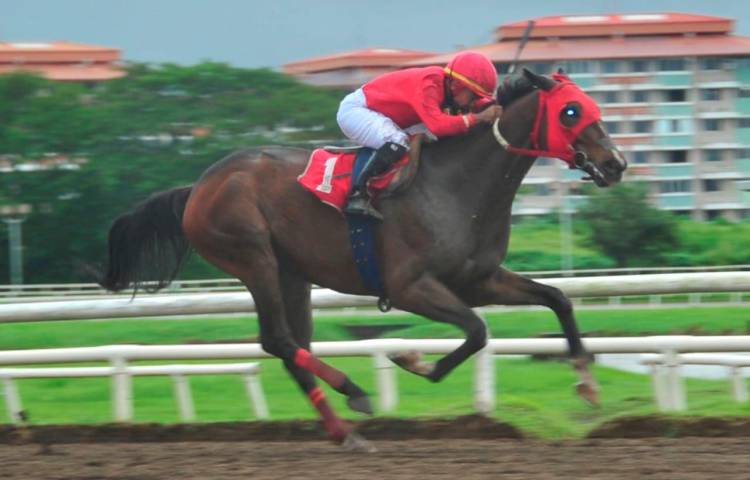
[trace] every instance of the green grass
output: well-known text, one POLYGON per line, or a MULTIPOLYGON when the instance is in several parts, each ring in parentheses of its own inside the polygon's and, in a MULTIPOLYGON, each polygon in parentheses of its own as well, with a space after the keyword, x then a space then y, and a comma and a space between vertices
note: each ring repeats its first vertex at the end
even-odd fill
MULTIPOLYGON (((212 317, 181 319, 134 319, 0 324, 0 350, 40 348, 56 348, 130 343, 145 344, 173 344, 222 341, 255 341, 258 334, 257 320, 252 316, 244 317, 212 317)), ((750 330, 750 308, 744 307, 695 307, 679 308, 616 310, 581 310, 576 314, 581 331, 613 335, 683 334, 747 334, 750 330)), ((462 335, 456 328, 409 314, 387 315, 358 315, 360 316, 316 316, 314 340, 335 341, 352 339, 344 326, 350 324, 372 325, 391 324, 406 324, 412 326, 385 335, 391 337, 416 338, 457 338, 462 335)), ((485 313, 493 338, 523 338, 560 332, 560 327, 553 313, 545 310, 535 311, 520 310, 485 313)))
MULTIPOLYGON (((573 370, 563 363, 504 358, 497 361, 497 418, 515 425, 529 433, 548 438, 579 437, 603 421, 623 415, 656 413, 649 377, 600 367, 594 369, 602 388, 603 408, 592 409, 579 400, 572 389, 576 380, 573 370)), ((121 343, 167 344, 253 339, 257 334, 257 323, 253 317, 217 317, 192 319, 147 319, 0 324, 0 350, 101 345, 121 343)), ((582 331, 622 335, 682 333, 747 333, 750 317, 750 309, 739 307, 692 308, 652 310, 587 310, 577 313, 582 331)), ((29 379, 17 381, 23 402, 34 424, 67 423, 102 423, 112 420, 109 379, 29 379)), ((473 413, 473 362, 469 361, 437 385, 402 371, 397 373, 399 402, 395 417, 442 417, 473 413)), ((239 376, 190 377, 198 422, 249 420, 253 418, 239 376)), ((316 319, 316 340, 342 340, 351 338, 342 325, 355 323, 368 324, 408 324, 412 327, 392 332, 390 336, 408 338, 456 338, 460 334, 453 328, 409 315, 358 317, 322 316, 316 319)), ((316 418, 313 410, 277 360, 262 360, 262 383, 273 419, 316 418)), ((140 377, 134 379, 135 422, 179 422, 170 379, 165 377, 140 377)), ((494 338, 523 338, 561 331, 553 314, 545 311, 512 311, 485 314, 494 338)), ((689 380, 687 384, 690 415, 750 415, 750 405, 738 405, 732 400, 727 381, 689 380)), ((345 371, 368 392, 375 394, 375 373, 370 358, 330 358, 329 362, 345 371)), ((361 418, 347 411, 341 396, 329 390, 328 395, 339 412, 350 418, 361 418)), ((4 399, 0 396, 0 413, 5 411, 4 399)))
MULTIPOLYGON (((594 370, 602 389, 603 406, 598 409, 591 408, 578 399, 573 390, 575 375, 565 363, 539 362, 526 359, 503 359, 497 361, 497 405, 494 414, 498 420, 508 422, 531 434, 546 438, 580 437, 600 423, 619 416, 656 413, 649 377, 600 367, 594 370)), ((70 423, 85 424, 110 422, 112 418, 108 379, 36 379, 19 381, 20 392, 33 424, 70 423)), ((450 417, 473 412, 473 362, 467 362, 439 384, 433 384, 405 372, 398 372, 398 409, 391 415, 401 417, 450 417)), ((239 377, 228 376, 194 377, 190 380, 199 422, 253 420, 239 377)), ((315 418, 315 413, 276 360, 263 361, 262 383, 273 419, 315 418)), ((174 423, 179 421, 169 378, 134 378, 134 409, 136 422, 174 423)), ((750 404, 738 405, 730 397, 728 381, 687 380, 689 415, 749 415, 750 404)), ((367 391, 374 393, 374 371, 368 358, 337 358, 330 361, 333 365, 344 370, 367 391)), ((363 416, 348 411, 341 396, 326 389, 334 407, 347 418, 357 419, 363 416)), ((0 398, 0 408, 5 408, 0 398)))

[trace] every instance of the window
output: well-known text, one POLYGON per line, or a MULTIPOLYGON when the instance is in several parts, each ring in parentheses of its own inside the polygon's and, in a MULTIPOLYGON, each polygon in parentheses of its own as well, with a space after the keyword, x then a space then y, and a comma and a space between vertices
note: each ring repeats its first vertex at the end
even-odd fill
POLYGON ((667 102, 686 102, 686 91, 683 89, 676 89, 674 90, 668 90, 664 92, 664 100, 667 102))
POLYGON ((648 92, 646 91, 641 90, 631 91, 631 98, 633 103, 644 103, 648 102, 648 92))
POLYGON ((585 73, 590 73, 592 69, 591 66, 591 62, 585 61, 569 61, 565 62, 563 67, 566 73, 572 74, 585 73))
POLYGON ((741 98, 750 98, 750 89, 742 88, 741 87, 738 91, 738 97, 741 98))
POLYGON ((713 88, 713 89, 700 89, 701 95, 701 100, 706 101, 716 101, 721 100, 721 90, 713 88))
POLYGON ((741 118, 737 120, 737 128, 750 128, 750 118, 741 118))
POLYGON ((681 58, 674 58, 672 59, 662 59, 657 62, 657 66, 659 71, 682 71, 686 69, 686 61, 681 58))
POLYGON ((699 64, 701 70, 721 70, 723 67, 723 59, 714 57, 701 58, 699 64))
POLYGON ((552 74, 552 63, 546 62, 532 62, 534 63, 527 64, 528 68, 534 72, 540 74, 552 74))
POLYGON ((620 72, 621 68, 621 62, 613 60, 609 60, 601 62, 601 69, 602 73, 607 74, 612 74, 620 72))
POLYGON ((687 162, 687 152, 683 150, 677 151, 668 151, 668 159, 669 163, 683 163, 687 162))
POLYGON ((721 181, 717 179, 704 179, 703 182, 703 191, 708 192, 715 192, 721 190, 721 181))
POLYGON ((690 131, 690 125, 688 119, 660 119, 657 123, 657 132, 661 134, 666 133, 681 133, 690 131))
POLYGON ((717 149, 713 149, 709 150, 704 151, 704 157, 706 161, 712 162, 721 161, 722 159, 722 151, 717 149))
POLYGON ((630 62, 630 71, 633 72, 644 72, 648 71, 648 61, 644 60, 634 60, 630 62))
POLYGON ((720 129, 720 121, 717 119, 704 119, 703 122, 703 129, 706 131, 719 131, 720 129))
POLYGON ((659 182, 659 189, 660 193, 664 194, 669 193, 683 193, 691 191, 690 186, 690 180, 671 180, 659 182))
POLYGON ((720 219, 722 215, 722 211, 720 210, 705 210, 705 219, 709 221, 720 219))
POLYGON ((606 121, 608 122, 604 122, 607 132, 611 134, 616 134, 620 133, 620 123, 615 121, 606 121))
POLYGON ((611 103, 618 103, 619 101, 619 92, 615 91, 606 91, 608 92, 604 92, 604 103, 610 104, 611 103))
POLYGON ((631 157, 634 163, 637 164, 644 164, 648 163, 648 152, 642 151, 635 151, 631 153, 631 157))
POLYGON ((746 148, 742 149, 737 149, 735 152, 735 158, 738 159, 749 159, 750 157, 750 149, 746 148))
POLYGON ((652 121, 639 120, 641 121, 633 121, 633 133, 650 133, 652 130, 652 121))

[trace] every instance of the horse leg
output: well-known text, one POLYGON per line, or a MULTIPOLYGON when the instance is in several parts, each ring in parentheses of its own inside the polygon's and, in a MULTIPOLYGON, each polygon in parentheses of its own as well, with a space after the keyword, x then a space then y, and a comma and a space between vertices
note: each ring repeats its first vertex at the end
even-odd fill
MULTIPOLYGON (((353 431, 351 424, 339 418, 329 404, 322 389, 317 385, 313 374, 297 365, 293 360, 285 359, 284 363, 285 367, 301 388, 319 414, 329 435, 335 442, 343 444, 346 449, 371 452, 376 450, 363 438, 353 431)), ((286 316, 293 340, 302 348, 309 351, 313 328, 312 323, 310 291, 310 283, 298 276, 286 273, 282 269, 280 281, 286 316)), ((368 397, 359 397, 357 401, 368 401, 368 407, 358 406, 355 410, 362 411, 370 408, 368 397)), ((353 397, 349 397, 350 403, 353 397)))
POLYGON ((486 345, 487 337, 486 324, 471 309, 444 285, 434 277, 424 274, 418 279, 402 289, 397 289, 398 293, 392 296, 393 305, 397 308, 423 316, 436 321, 452 324, 462 329, 467 339, 456 349, 433 364, 422 362, 420 355, 413 352, 408 352, 391 355, 390 359, 403 368, 435 382, 439 381, 457 366, 486 345))
POLYGON ((328 384, 335 390, 350 398, 349 406, 364 413, 372 414, 372 408, 365 392, 343 373, 320 360, 310 353, 309 349, 300 347, 293 339, 286 318, 277 261, 270 247, 263 252, 256 252, 249 258, 253 259, 251 267, 237 275, 251 293, 255 302, 259 321, 261 345, 264 351, 285 361, 289 361, 319 378, 328 384))
POLYGON ((539 283, 500 267, 492 276, 466 290, 461 296, 472 307, 491 305, 541 305, 550 308, 557 316, 569 346, 569 352, 572 364, 579 377, 577 389, 579 395, 594 406, 599 404, 598 387, 589 369, 590 360, 582 343, 581 338, 575 319, 572 304, 565 294, 557 288, 539 283))

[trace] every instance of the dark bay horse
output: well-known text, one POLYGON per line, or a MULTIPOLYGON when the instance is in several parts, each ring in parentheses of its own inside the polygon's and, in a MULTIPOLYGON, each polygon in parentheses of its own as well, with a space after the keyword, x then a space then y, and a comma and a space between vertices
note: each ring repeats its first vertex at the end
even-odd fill
MULTIPOLYGON (((486 326, 471 308, 487 305, 544 305, 555 311, 567 339, 573 364, 580 378, 579 394, 596 403, 598 389, 588 369, 588 361, 568 298, 558 289, 532 281, 501 267, 509 243, 512 199, 537 155, 557 156, 586 171, 600 187, 619 182, 627 164, 606 134, 596 104, 573 83, 525 72, 512 86, 497 94, 507 102, 500 128, 478 127, 467 135, 448 138, 423 146, 419 169, 411 186, 403 192, 380 200, 378 207, 386 218, 376 229, 376 246, 386 294, 397 308, 458 327, 465 334, 465 343, 433 364, 407 352, 392 357, 402 368, 437 382, 487 343, 486 326)), ((345 219, 336 210, 322 203, 297 183, 296 178, 305 168, 310 152, 302 149, 272 147, 237 152, 212 165, 194 185, 158 193, 116 220, 110 230, 108 271, 99 279, 102 286, 113 291, 143 284, 158 290, 173 280, 190 248, 218 267, 241 280, 256 301, 262 348, 280 359, 319 412, 331 439, 365 449, 365 444, 332 410, 316 382, 316 376, 347 397, 348 406, 359 412, 373 413, 366 393, 346 376, 309 353, 312 330, 310 290, 312 283, 348 294, 368 294, 354 263, 345 219)))

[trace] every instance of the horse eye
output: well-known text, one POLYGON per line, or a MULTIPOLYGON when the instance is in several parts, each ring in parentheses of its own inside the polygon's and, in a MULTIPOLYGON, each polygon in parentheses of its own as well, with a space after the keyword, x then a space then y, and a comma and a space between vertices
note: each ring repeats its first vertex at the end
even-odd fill
POLYGON ((562 110, 560 114, 560 120, 563 125, 567 127, 571 127, 579 121, 581 117, 581 109, 579 105, 573 103, 565 106, 562 110))

